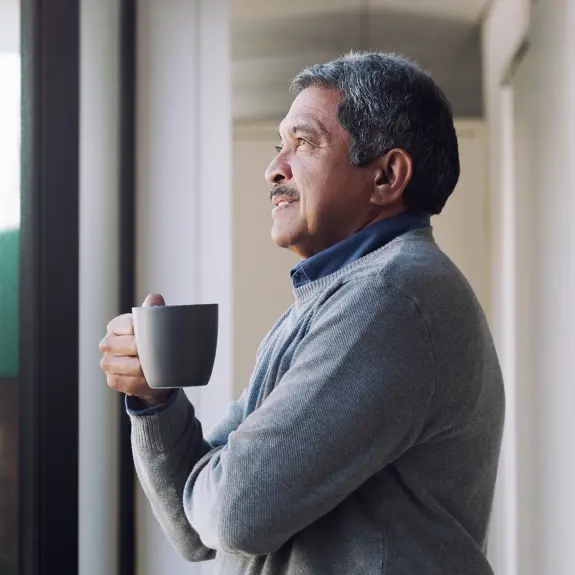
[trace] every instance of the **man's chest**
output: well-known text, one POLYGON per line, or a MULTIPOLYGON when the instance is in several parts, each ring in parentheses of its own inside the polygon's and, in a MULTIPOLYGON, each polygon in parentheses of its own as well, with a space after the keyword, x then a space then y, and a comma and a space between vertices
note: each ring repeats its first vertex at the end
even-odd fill
POLYGON ((244 414, 244 419, 261 406, 266 399, 281 382, 286 373, 291 369, 297 359, 297 352, 307 332, 308 317, 299 315, 288 316, 281 326, 268 336, 265 346, 261 349, 250 383, 244 414))

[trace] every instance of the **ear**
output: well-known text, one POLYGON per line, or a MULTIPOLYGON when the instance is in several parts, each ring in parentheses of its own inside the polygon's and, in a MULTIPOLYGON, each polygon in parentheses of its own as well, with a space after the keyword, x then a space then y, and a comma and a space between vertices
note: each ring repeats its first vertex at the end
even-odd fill
POLYGON ((394 149, 380 157, 374 162, 372 194, 371 193, 370 202, 375 205, 383 207, 389 207, 402 203, 404 191, 412 177, 413 169, 413 162, 411 157, 404 149, 394 149))

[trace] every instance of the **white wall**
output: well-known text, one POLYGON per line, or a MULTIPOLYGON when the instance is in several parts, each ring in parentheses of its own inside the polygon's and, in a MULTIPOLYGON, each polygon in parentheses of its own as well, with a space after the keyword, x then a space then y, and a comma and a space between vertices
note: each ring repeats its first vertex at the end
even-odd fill
POLYGON ((277 248, 271 240, 271 212, 269 196, 270 186, 264 179, 264 172, 275 153, 277 124, 263 124, 234 129, 233 157, 234 179, 233 209, 234 213, 234 320, 235 362, 234 374, 236 396, 247 386, 255 363, 255 355, 262 338, 293 301, 292 287, 289 271, 300 259, 291 252, 277 248))
POLYGON ((506 427, 507 444, 503 455, 493 537, 496 573, 504 575, 573 574, 575 529, 572 518, 575 513, 575 459, 571 438, 575 436, 573 372, 571 358, 575 344, 573 285, 575 278, 575 230, 570 220, 575 206, 572 184, 575 176, 575 150, 573 139, 575 124, 575 69, 571 61, 575 50, 575 0, 549 0, 537 3, 496 0, 484 25, 485 85, 489 126, 492 220, 494 326, 507 379, 507 392, 512 408, 506 427), (515 50, 528 38, 528 50, 519 63, 515 50), (510 49, 505 36, 515 36, 519 41, 510 49), (512 3, 521 11, 512 13, 512 3), (512 64, 506 70, 501 61, 512 64))
MULTIPOLYGON (((299 260, 295 255, 274 246, 270 238, 271 222, 268 184, 264 181, 264 171, 275 152, 277 125, 270 123, 237 126, 234 131, 234 208, 235 220, 234 237, 235 253, 234 297, 235 321, 235 377, 237 395, 247 385, 254 365, 257 348, 262 338, 280 315, 294 301, 289 271, 299 260)), ((481 120, 458 120, 456 124, 459 139, 462 170, 460 182, 442 215, 433 220, 437 241, 459 266, 475 288, 484 307, 489 311, 490 303, 490 269, 487 221, 487 196, 485 126, 481 120)))
POLYGON ((471 283, 485 311, 489 315, 491 310, 489 235, 488 228, 486 127, 482 120, 461 120, 456 120, 461 168, 461 175, 456 189, 448 201, 442 214, 433 219, 434 232, 437 242, 447 254, 451 257, 471 283))
MULTIPOLYGON (((162 292, 168 304, 219 303, 220 307, 218 351, 212 379, 207 388, 187 390, 206 433, 225 414, 233 398, 232 243, 231 112, 230 110, 227 0, 138 0, 137 171, 137 266, 136 281, 139 301, 149 292, 162 292)), ((211 573, 211 564, 190 564, 179 557, 163 535, 142 492, 138 487, 137 512, 137 575, 186 575, 211 573)))

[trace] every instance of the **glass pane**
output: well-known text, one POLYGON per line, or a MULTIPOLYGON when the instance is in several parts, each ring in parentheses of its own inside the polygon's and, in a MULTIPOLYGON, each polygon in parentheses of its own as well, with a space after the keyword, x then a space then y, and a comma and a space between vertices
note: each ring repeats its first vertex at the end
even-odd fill
POLYGON ((3 0, 0 4, 0 222, 0 575, 16 575, 18 567, 18 485, 19 450, 18 433, 18 389, 17 385, 18 369, 19 315, 18 311, 19 281, 20 166, 20 66, 19 43, 19 4, 17 0, 3 0))

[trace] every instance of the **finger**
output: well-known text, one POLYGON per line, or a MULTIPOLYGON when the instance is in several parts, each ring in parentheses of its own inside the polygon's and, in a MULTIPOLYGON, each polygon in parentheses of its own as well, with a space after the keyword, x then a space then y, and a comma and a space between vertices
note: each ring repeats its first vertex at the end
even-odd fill
POLYGON ((134 357, 119 357, 107 354, 106 353, 100 362, 100 368, 108 374, 117 375, 123 375, 133 377, 144 377, 139 360, 134 357))
POLYGON ((104 337, 99 346, 101 352, 116 356, 137 356, 138 354, 134 336, 128 335, 117 335, 111 334, 104 337))
POLYGON ((134 335, 132 314, 123 314, 115 318, 108 324, 107 329, 108 334, 123 335, 134 335))
POLYGON ((137 395, 135 396, 145 395, 150 392, 150 389, 143 377, 136 377, 113 374, 107 374, 107 383, 110 388, 116 391, 130 395, 137 395))
POLYGON ((148 295, 142 305, 142 307, 165 306, 165 301, 162 295, 153 293, 148 295))

